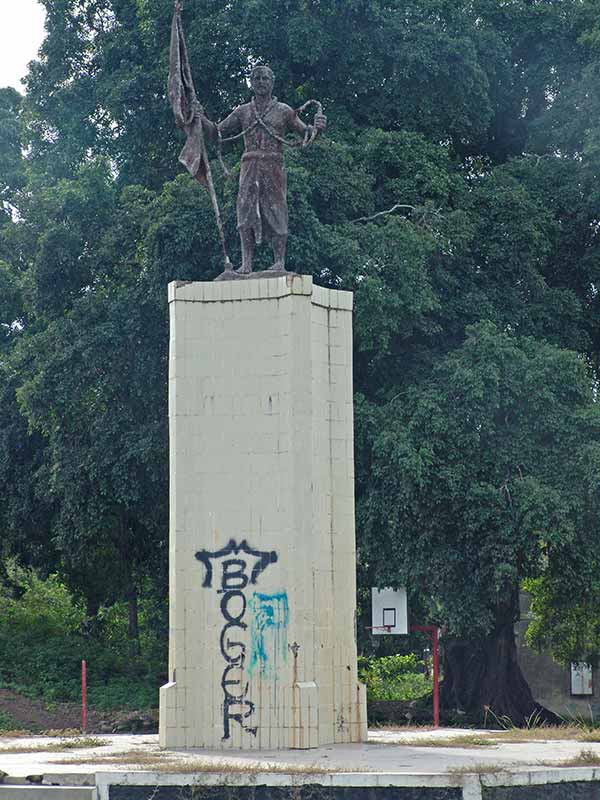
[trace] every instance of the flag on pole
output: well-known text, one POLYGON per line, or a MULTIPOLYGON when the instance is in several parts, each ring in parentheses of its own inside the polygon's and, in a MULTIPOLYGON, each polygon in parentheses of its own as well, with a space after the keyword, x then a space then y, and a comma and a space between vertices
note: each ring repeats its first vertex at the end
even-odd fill
POLYGON ((194 87, 185 39, 183 31, 179 5, 176 4, 172 23, 168 91, 169 98, 177 124, 187 135, 186 142, 179 156, 179 160, 194 178, 204 186, 208 187, 206 151, 202 123, 197 112, 201 109, 194 87))

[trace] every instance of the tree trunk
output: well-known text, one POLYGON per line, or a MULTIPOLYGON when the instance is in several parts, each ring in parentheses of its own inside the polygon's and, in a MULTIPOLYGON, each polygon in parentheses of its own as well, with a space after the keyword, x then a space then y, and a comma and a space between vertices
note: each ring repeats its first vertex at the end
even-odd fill
POLYGON ((127 592, 128 616, 128 638, 133 641, 139 641, 139 629, 138 606, 138 600, 137 589, 133 580, 132 580, 127 592))
MULTIPOLYGON (((506 726, 527 726, 540 723, 560 724, 560 718, 536 702, 519 665, 514 628, 520 616, 519 584, 507 582, 497 596, 494 608, 494 626, 487 637, 478 640, 450 639, 444 641, 444 677, 440 699, 442 708, 466 714, 479 721, 506 726)), ((512 510, 511 498, 507 493, 508 506, 512 510)))
POLYGON ((96 596, 92 597, 86 597, 86 617, 90 620, 95 620, 98 614, 100 605, 99 598, 96 596))
POLYGON ((508 725, 522 726, 530 721, 537 720, 556 724, 559 720, 555 715, 536 702, 519 666, 514 631, 513 615, 498 624, 486 640, 480 641, 450 639, 444 641, 444 679, 442 684, 441 701, 442 708, 467 714, 478 719, 487 719, 490 724, 496 722, 496 718, 508 725))
POLYGON ((131 555, 134 550, 134 533, 131 525, 123 513, 119 520, 119 547, 122 563, 124 567, 125 597, 128 609, 128 627, 127 636, 134 646, 136 654, 140 652, 139 635, 139 623, 138 592, 136 583, 134 562, 131 555))

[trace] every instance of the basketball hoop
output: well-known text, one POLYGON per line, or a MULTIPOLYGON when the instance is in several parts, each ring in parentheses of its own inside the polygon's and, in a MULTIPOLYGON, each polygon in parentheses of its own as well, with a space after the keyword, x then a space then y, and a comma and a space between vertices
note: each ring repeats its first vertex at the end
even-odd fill
POLYGON ((382 625, 380 626, 368 626, 364 629, 367 630, 383 630, 388 633, 390 633, 393 627, 392 625, 382 625))

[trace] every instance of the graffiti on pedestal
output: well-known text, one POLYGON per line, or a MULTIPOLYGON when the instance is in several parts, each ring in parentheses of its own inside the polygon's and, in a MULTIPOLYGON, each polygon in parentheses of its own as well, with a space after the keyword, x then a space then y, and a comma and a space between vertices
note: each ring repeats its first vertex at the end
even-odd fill
POLYGON ((287 593, 283 592, 272 594, 266 594, 254 592, 250 602, 250 607, 253 613, 251 627, 251 651, 248 672, 251 676, 258 667, 261 677, 277 680, 280 663, 287 658, 287 630, 289 619, 289 610, 287 593))
POLYGON ((250 678, 257 667, 262 678, 276 677, 281 660, 286 658, 289 615, 287 592, 268 594, 253 591, 249 599, 247 593, 248 587, 257 585, 259 578, 268 566, 279 561, 276 551, 263 552, 251 548, 246 540, 238 543, 232 538, 225 547, 214 552, 203 550, 197 552, 196 557, 205 567, 203 588, 213 588, 216 569, 220 569, 216 591, 221 595, 220 608, 224 623, 220 636, 220 651, 225 663, 221 681, 223 693, 223 740, 231 737, 231 723, 236 722, 246 731, 255 736, 258 729, 250 724, 256 705, 248 698, 249 684, 245 677, 246 671, 250 678), (247 611, 250 611, 250 637, 251 641, 250 660, 247 666, 247 646, 245 632, 249 629, 247 611))

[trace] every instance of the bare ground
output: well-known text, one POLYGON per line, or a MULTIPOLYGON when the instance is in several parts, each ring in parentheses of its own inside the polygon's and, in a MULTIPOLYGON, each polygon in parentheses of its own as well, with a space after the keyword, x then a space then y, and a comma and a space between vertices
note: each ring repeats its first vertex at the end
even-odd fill
MULTIPOLYGON (((4 714, 13 720, 15 730, 35 733, 65 731, 79 732, 81 728, 81 708, 79 704, 67 703, 47 703, 42 700, 29 698, 9 689, 0 688, 0 720, 4 714)), ((136 712, 99 712, 92 708, 88 708, 87 717, 87 733, 103 733, 115 731, 140 731, 149 732, 153 727, 151 714, 136 712)))

